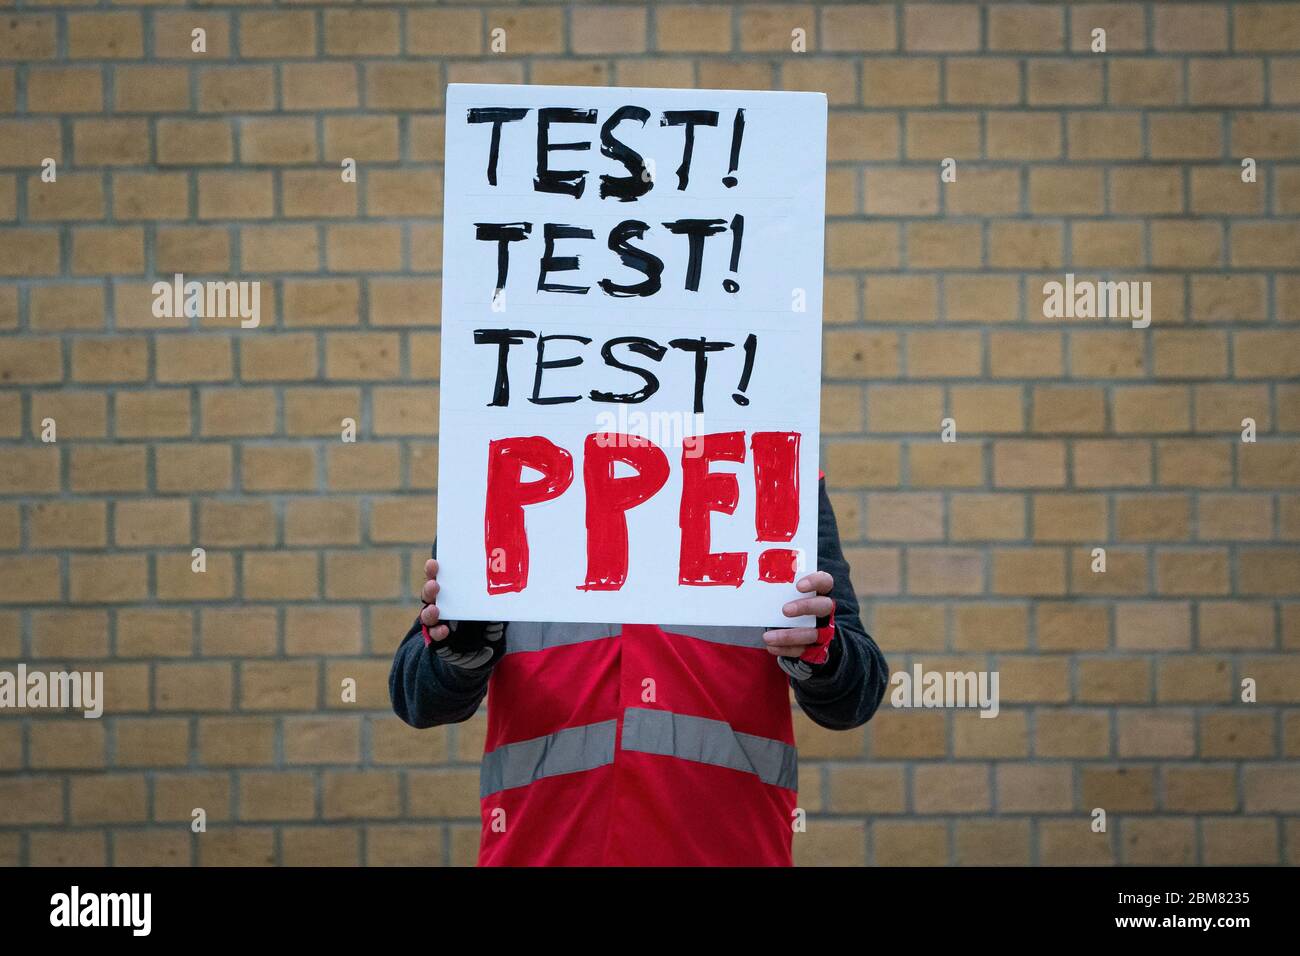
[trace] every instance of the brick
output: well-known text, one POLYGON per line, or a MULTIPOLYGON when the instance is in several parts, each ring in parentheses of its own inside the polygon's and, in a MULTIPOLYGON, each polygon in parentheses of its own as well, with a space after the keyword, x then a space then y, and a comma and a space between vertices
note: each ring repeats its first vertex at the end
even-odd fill
POLYGON ((317 18, 311 10, 277 10, 273 11, 248 11, 239 13, 240 52, 244 57, 252 59, 282 59, 314 56, 317 47, 316 28, 317 18))
POLYGON ((170 59, 196 59, 200 57, 212 60, 226 59, 230 54, 230 23, 226 14, 191 11, 185 12, 157 12, 153 19, 153 49, 156 57, 170 59), (205 53, 199 53, 193 50, 194 42, 193 31, 200 28, 205 31, 205 53))
POLYGON ((842 111, 837 109, 830 114, 828 129, 828 158, 832 161, 880 159, 898 159, 900 152, 899 120, 894 116, 842 111))
POLYGON ((981 28, 979 8, 972 4, 960 4, 940 8, 925 6, 912 6, 904 9, 903 32, 904 48, 908 50, 948 52, 979 49, 981 28))
POLYGON ((425 826, 368 826, 366 830, 365 865, 370 866, 426 866, 441 861, 443 854, 443 836, 441 827, 425 826))
POLYGON ((227 774, 189 774, 185 775, 159 775, 155 777, 153 787, 153 818, 158 821, 191 821, 194 809, 204 809, 209 821, 223 821, 229 819, 231 781, 227 774))
POLYGON ((154 391, 125 391, 117 393, 115 404, 117 434, 122 437, 178 437, 191 434, 191 401, 188 391, 176 389, 154 391))
POLYGON ((994 447, 994 483, 1000 487, 1042 487, 1063 486, 1065 482, 1066 457, 1064 443, 1038 440, 1022 441, 1008 441, 998 441, 994 447))
MULTIPOLYGON (((89 831, 61 832, 46 832, 34 831, 29 836, 29 861, 31 866, 72 866, 76 865, 107 866, 108 859, 105 833, 89 831)), ((17 865, 17 856, 9 865, 17 865)))
POLYGON ((972 550, 955 548, 926 548, 909 550, 906 564, 909 593, 917 595, 925 594, 940 595, 963 594, 969 595, 983 592, 985 583, 983 563, 978 552, 972 550))
POLYGON ((1258 158, 1293 158, 1300 143, 1300 115, 1293 113, 1236 111, 1233 115, 1230 133, 1232 148, 1241 155, 1258 158))
POLYGON ((1070 5, 1071 49, 1080 52, 1091 51, 1092 29, 1101 28, 1106 31, 1107 50, 1111 52, 1125 50, 1143 50, 1147 48, 1146 22, 1143 7, 1135 3, 1090 3, 1070 5))
MULTIPOLYGON (((913 444, 908 448, 909 472, 912 484, 917 488, 936 487, 975 487, 983 485, 984 463, 984 449, 973 443, 962 444, 935 442, 930 444, 913 444)), ((898 484, 895 479, 889 484, 898 484)))
POLYGON ((315 337, 307 334, 289 334, 281 333, 271 337, 242 339, 239 344, 240 372, 243 381, 282 381, 303 380, 315 377, 317 365, 315 337))
MULTIPOLYGON (((1183 101, 1183 75, 1180 62, 1172 60, 1151 60, 1134 57, 1118 57, 1109 61, 1107 67, 1108 100, 1111 104, 1128 106, 1176 105, 1183 101)), ((1108 34, 1108 46, 1111 41, 1108 34)))
POLYGON ((75 603, 130 603, 144 600, 148 594, 148 562, 144 556, 124 555, 105 555, 101 556, 73 556, 69 562, 69 597, 75 603))
POLYGON ((795 31, 799 31, 806 50, 815 49, 817 41, 816 24, 816 15, 812 7, 799 5, 778 5, 774 4, 744 8, 739 13, 739 27, 742 51, 754 51, 789 52, 795 49, 795 31))
POLYGON ((121 65, 114 68, 114 111, 120 113, 178 111, 185 111, 190 105, 189 70, 182 66, 138 65, 121 65))
POLYGON ((1010 3, 991 6, 988 11, 988 50, 993 51, 1019 51, 1042 52, 1061 50, 1064 45, 1064 12, 1058 8, 1038 6, 1024 3, 1010 3))
POLYGON ((881 866, 931 866, 944 865, 949 862, 948 829, 945 822, 881 821, 873 823, 871 833, 874 864, 881 866))
POLYGON ((156 448, 155 454, 157 491, 162 492, 184 492, 225 490, 231 487, 232 457, 230 446, 170 444, 156 448))
POLYGON ((914 808, 920 813, 987 811, 990 807, 991 796, 988 768, 979 764, 954 764, 938 766, 924 765, 914 768, 914 808))
POLYGON ((305 447, 271 446, 249 446, 242 451, 242 464, 243 486, 245 491, 301 491, 316 488, 316 458, 313 449, 305 447))
POLYGON ((314 662, 270 662, 250 661, 241 665, 240 705, 243 710, 312 710, 318 706, 318 668, 314 662))
POLYGON ((819 47, 824 50, 845 51, 870 51, 893 50, 897 48, 897 28, 895 11, 891 8, 864 4, 847 4, 822 8, 819 38, 819 47))
POLYGON ((39 15, 26 14, 6 16, 0 24, 0 60, 30 60, 53 59, 57 51, 57 25, 53 15, 39 15))
POLYGON ((1025 160, 1054 158, 1060 156, 1062 151, 1063 124, 1058 116, 1051 114, 1000 112, 991 112, 986 115, 986 159, 1012 159, 1025 160))
POLYGON ((13 604, 38 604, 45 601, 58 601, 60 596, 59 559, 46 557, 30 557, 9 558, 0 557, 0 565, 8 579, 0 583, 0 597, 13 604))
POLYGON ((834 378, 879 377, 892 377, 897 375, 899 364, 899 343, 897 334, 838 330, 825 332, 823 343, 826 376, 834 378))
POLYGON ((980 144, 981 126, 978 116, 960 113, 919 113, 910 115, 907 126, 906 149, 909 159, 978 158, 981 152, 980 144))
MULTIPOLYGON (((285 109, 294 110, 344 109, 356 107, 359 103, 359 66, 351 63, 326 62, 322 63, 286 63, 281 65, 281 88, 285 109)), ((300 42, 300 37, 294 34, 294 42, 300 42)), ((419 11, 411 11, 410 16, 416 15, 419 11)))
POLYGON ((69 784, 70 806, 70 821, 75 824, 143 822, 147 817, 146 804, 147 800, 145 779, 142 775, 126 774, 109 774, 73 778, 69 784))
POLYGON ((1078 59, 1071 60, 1063 59, 1043 58, 1031 60, 1028 65, 1027 80, 1027 99, 1031 106, 1078 106, 1099 104, 1102 98, 1103 80, 1102 64, 1078 59))
POLYGON ((1061 812, 1075 809, 1071 766, 1059 764, 1036 765, 1021 763, 1000 763, 996 771, 996 785, 999 811, 1008 813, 1045 812, 1061 812))
POLYGON ((1191 103, 1197 105, 1237 105, 1260 104, 1264 101, 1264 64, 1262 60, 1245 58, 1208 59, 1194 58, 1189 65, 1188 98, 1191 103))
POLYGON ((1246 865, 1274 865, 1278 862, 1277 821, 1272 818, 1205 818, 1201 825, 1204 864, 1211 866, 1246 865))
POLYGON ((976 331, 944 331, 911 333, 906 337, 907 375, 915 378, 972 377, 978 376, 982 367, 982 338, 976 331))
POLYGON ((203 112, 238 113, 268 111, 275 108, 275 89, 274 74, 270 67, 246 67, 242 66, 204 70, 199 76, 198 95, 199 110, 203 112))
POLYGON ((1195 861, 1196 837, 1194 822, 1190 820, 1133 818, 1121 820, 1121 838, 1124 862, 1131 865, 1153 865, 1158 861, 1163 865, 1188 865, 1195 861))
POLYGON ((297 655, 310 654, 360 654, 360 636, 362 632, 360 616, 357 610, 345 608, 290 608, 286 614, 285 635, 286 652, 297 655))
POLYGON ((1025 535, 1025 509, 1023 500, 1015 495, 961 495, 952 498, 949 513, 949 536, 954 541, 1003 541, 1020 540, 1025 535))
POLYGON ((953 755, 960 758, 1025 758, 1028 754, 1028 735, 1026 717, 1022 712, 1000 713, 996 719, 987 719, 976 713, 960 713, 954 714, 953 731, 953 755))
POLYGON ((1164 771, 1165 789, 1164 808, 1171 811, 1196 813, 1215 812, 1230 812, 1236 808, 1237 800, 1234 774, 1228 770, 1210 767, 1170 767, 1164 771))
POLYGON ((314 815, 316 800, 314 791, 315 787, 313 776, 307 773, 281 771, 277 772, 247 772, 239 774, 238 793, 241 819, 252 821, 295 820, 311 819, 314 815))
POLYGON ((895 58, 887 57, 865 59, 862 65, 862 78, 863 104, 874 107, 893 106, 921 106, 938 102, 940 87, 938 60, 910 56, 895 58))
POLYGON ((82 112, 100 112, 103 108, 103 94, 101 69, 90 67, 71 67, 67 68, 44 70, 32 70, 28 75, 27 99, 29 112, 73 113, 82 112))
POLYGON ((57 233, 53 231, 37 232, 0 229, 0 275, 11 276, 54 275, 59 271, 61 258, 57 233))
POLYGON ((1024 431, 1024 421, 1022 390, 1017 386, 955 386, 950 390, 949 411, 956 423, 960 434, 1006 433, 1024 431))
MULTIPOLYGON (((576 8, 570 18, 570 45, 575 54, 589 54, 632 53, 644 51, 647 45, 647 13, 644 8, 626 7, 604 9, 596 7, 576 8)), ((742 15, 742 44, 744 35, 744 24, 742 15)))
POLYGON ((1154 29, 1154 44, 1156 49, 1162 51, 1180 51, 1223 50, 1227 49, 1227 15, 1223 5, 1178 3, 1174 4, 1164 4, 1155 10, 1154 29))
POLYGON ((106 12, 102 13, 69 13, 66 22, 68 55, 73 59, 138 59, 143 55, 142 18, 128 12, 106 12))
MULTIPOLYGON (((313 272, 318 269, 320 258, 319 237, 316 228, 308 226, 248 226, 241 229, 242 263, 247 272, 313 272)), ((284 284, 285 322, 290 323, 296 317, 289 304, 298 307, 301 303, 296 291, 299 286, 308 283, 288 282, 284 284), (291 289, 295 295, 291 299, 291 289)), ((320 283, 337 291, 340 287, 340 283, 320 283)))
POLYGON ((69 459, 69 490, 81 492, 137 491, 145 489, 146 479, 146 455, 144 446, 116 445, 112 446, 84 446, 71 449, 69 459))
POLYGON ((336 764, 357 763, 360 758, 360 724, 356 718, 288 718, 285 722, 285 755, 288 762, 294 764, 336 764))
POLYGON ((1284 3, 1261 3, 1233 9, 1233 45, 1235 50, 1265 51, 1270 50, 1294 52, 1300 45, 1300 17, 1291 5, 1284 3))
POLYGON ((1068 541, 1087 542, 1105 540, 1107 533, 1109 509, 1105 498, 1098 495, 1077 494, 1035 495, 1033 501, 1034 539, 1040 541, 1068 541))
POLYGON ((319 594, 317 555, 312 552, 285 551, 281 552, 252 552, 244 555, 243 570, 243 593, 246 600, 292 600, 316 598, 319 594))
POLYGON ((230 121, 215 119, 190 120, 184 119, 160 119, 156 128, 156 154, 158 163, 165 166, 172 165, 223 165, 233 162, 233 136, 230 121))
POLYGON ((1216 158, 1221 155, 1224 147, 1219 116, 1211 113, 1180 113, 1160 114, 1149 114, 1149 151, 1152 159, 1173 159, 1216 158))
POLYGON ((1256 648, 1265 649, 1272 646, 1274 638, 1274 614, 1272 608, 1263 604, 1240 601, 1201 601, 1198 607, 1198 634, 1200 647, 1221 649, 1236 648, 1256 648))
POLYGON ((1085 808, 1102 807, 1110 814, 1128 811, 1147 811, 1155 809, 1155 775, 1149 767, 1137 765, 1119 766, 1084 767, 1081 778, 1082 803, 1085 808))
POLYGON ((92 769, 105 767, 105 728, 100 721, 88 721, 79 715, 73 719, 44 720, 32 723, 28 737, 29 753, 29 765, 31 769, 92 769))
POLYGON ((316 123, 310 118, 248 118, 241 123, 241 136, 240 159, 244 164, 302 164, 316 161, 319 157, 317 146, 316 123))

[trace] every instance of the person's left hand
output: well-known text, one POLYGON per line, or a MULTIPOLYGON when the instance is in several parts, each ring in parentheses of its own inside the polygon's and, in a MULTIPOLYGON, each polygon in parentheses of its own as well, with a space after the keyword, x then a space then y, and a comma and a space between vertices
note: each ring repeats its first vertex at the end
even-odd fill
MULTIPOLYGON (((814 595, 796 599, 786 603, 782 612, 788 617, 811 615, 819 619, 828 617, 834 609, 834 601, 829 595, 833 586, 832 576, 826 571, 816 571, 800 579, 796 584, 797 590, 814 595)), ((813 627, 793 627, 768 630, 762 635, 770 654, 798 658, 817 642, 817 629, 813 627)))

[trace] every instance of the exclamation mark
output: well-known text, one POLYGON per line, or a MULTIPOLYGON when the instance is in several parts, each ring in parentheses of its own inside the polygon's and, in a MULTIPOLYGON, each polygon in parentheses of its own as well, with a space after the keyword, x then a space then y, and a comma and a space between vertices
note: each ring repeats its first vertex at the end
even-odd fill
POLYGON ((749 400, 744 393, 748 386, 753 368, 757 342, 755 333, 749 333, 745 341, 743 347, 745 359, 743 369, 738 386, 738 391, 732 394, 733 399, 740 407, 749 405, 749 400))
MULTIPOLYGON (((736 214, 730 224, 733 240, 729 268, 732 273, 738 273, 739 264, 744 232, 744 215, 736 214)), ((725 291, 732 294, 739 291, 739 283, 731 277, 723 280, 722 284, 725 291)))
MULTIPOLYGON (((799 525, 799 492, 798 471, 800 434, 792 432, 755 432, 751 439, 755 479, 755 513, 756 541, 791 541, 799 525)), ((760 552, 758 563, 759 580, 770 583, 788 583, 794 581, 798 562, 798 551, 787 548, 772 548, 760 552)))
POLYGON ((739 157, 745 125, 743 109, 738 109, 734 119, 730 155, 728 175, 721 180, 727 188, 734 188, 738 183, 738 178, 733 175, 738 169, 739 157))

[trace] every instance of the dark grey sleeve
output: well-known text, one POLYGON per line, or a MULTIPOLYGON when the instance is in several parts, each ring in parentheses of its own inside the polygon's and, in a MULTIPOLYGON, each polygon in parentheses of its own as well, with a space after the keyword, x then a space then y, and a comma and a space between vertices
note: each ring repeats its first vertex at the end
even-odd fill
POLYGON ((818 569, 830 573, 834 581, 831 596, 835 603, 834 621, 835 633, 830 643, 828 660, 824 664, 806 666, 811 675, 803 679, 789 677, 796 699, 810 719, 827 729, 846 730, 863 725, 874 715, 887 690, 889 673, 887 662, 876 643, 863 627, 848 564, 842 552, 836 521, 823 478, 819 486, 818 569))
MULTIPOLYGON (((486 692, 491 671, 500 653, 499 649, 489 665, 473 669, 462 668, 448 663, 424 643, 420 621, 418 617, 398 647, 389 676, 390 699, 395 713, 406 723, 418 729, 467 720, 476 712, 486 692)), ((462 628, 486 625, 463 622, 462 628)), ((436 542, 432 553, 436 558, 436 542)))

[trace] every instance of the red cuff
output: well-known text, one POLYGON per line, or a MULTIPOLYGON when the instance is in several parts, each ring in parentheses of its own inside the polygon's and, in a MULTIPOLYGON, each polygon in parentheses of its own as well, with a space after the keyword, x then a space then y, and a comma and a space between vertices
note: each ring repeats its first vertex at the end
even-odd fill
POLYGON ((425 646, 430 646, 433 641, 427 626, 421 618, 421 628, 425 646))
POLYGON ((829 659, 829 645, 835 634, 834 619, 834 607, 828 617, 826 625, 817 629, 817 639, 815 644, 810 646, 798 659, 811 664, 823 664, 829 659))

